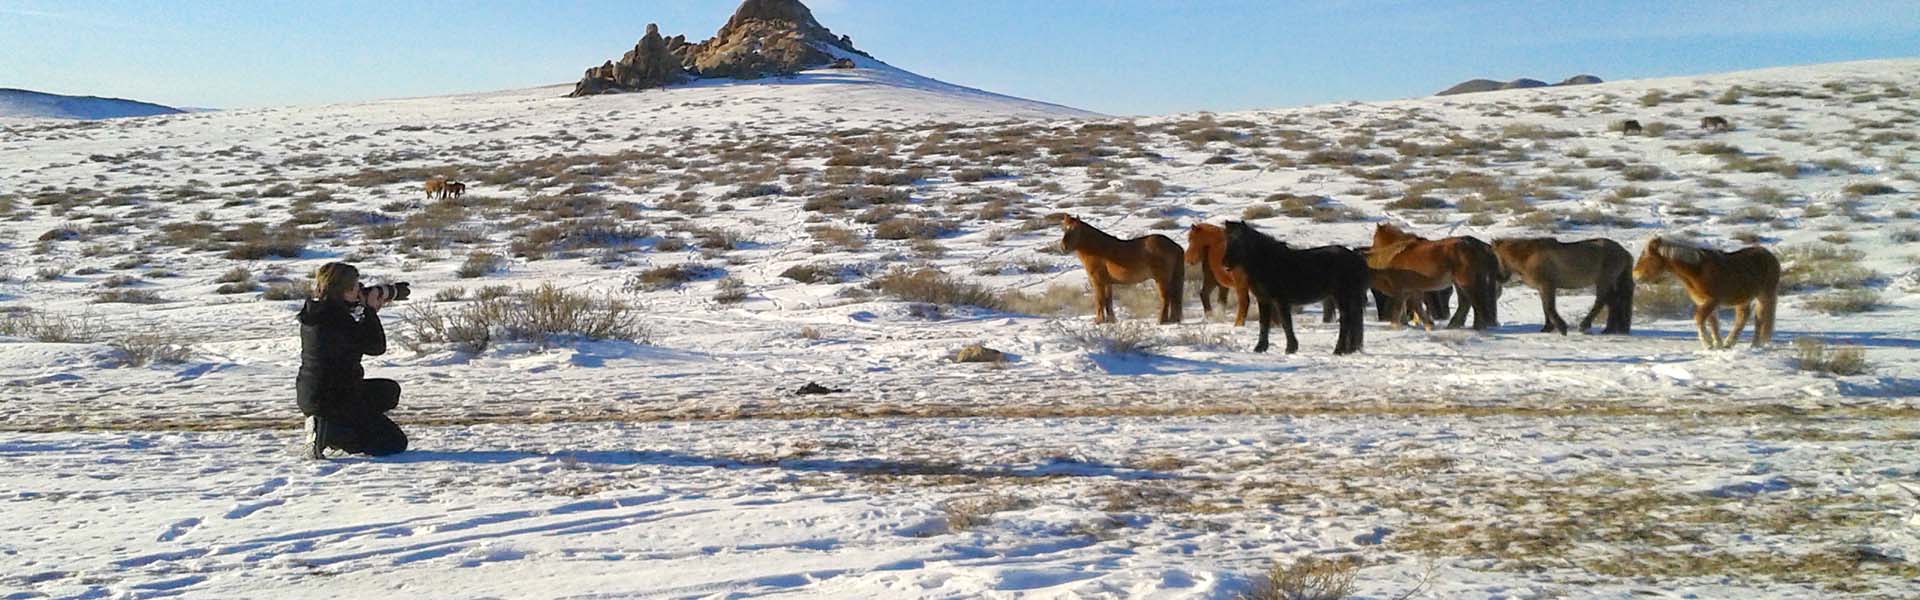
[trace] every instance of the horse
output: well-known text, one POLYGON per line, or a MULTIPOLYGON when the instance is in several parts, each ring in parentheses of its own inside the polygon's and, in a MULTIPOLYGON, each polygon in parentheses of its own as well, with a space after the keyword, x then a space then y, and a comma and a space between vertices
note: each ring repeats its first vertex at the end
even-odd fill
POLYGON ((1501 281, 1507 281, 1516 273, 1524 283, 1540 292, 1545 324, 1541 331, 1568 334, 1568 324, 1556 311, 1556 292, 1560 289, 1594 287, 1596 302, 1579 324, 1583 334, 1590 328, 1599 312, 1605 309, 1607 318, 1602 334, 1630 334, 1634 287, 1631 270, 1634 258, 1623 246, 1611 240, 1598 238, 1574 242, 1562 242, 1549 238, 1508 238, 1493 240, 1492 246, 1500 265, 1501 281))
MULTIPOLYGON (((1453 293, 1452 285, 1440 289, 1426 292, 1421 296, 1424 307, 1430 317, 1436 319, 1447 319, 1450 314, 1450 304, 1453 293)), ((1390 322, 1395 319, 1390 296, 1377 287, 1370 290, 1377 313, 1377 319, 1382 322, 1390 322)), ((1333 302, 1330 298, 1322 301, 1322 323, 1331 323, 1335 321, 1337 313, 1333 302)), ((1371 248, 1363 246, 1352 249, 1363 254, 1368 254, 1371 248)))
POLYGON ((1723 252, 1656 237, 1648 241, 1632 271, 1633 278, 1638 281, 1653 281, 1669 271, 1675 274, 1696 306, 1693 317, 1699 337, 1706 349, 1732 348, 1750 316, 1755 316, 1755 337, 1753 346, 1757 348, 1770 342, 1774 329, 1781 266, 1777 257, 1764 248, 1754 246, 1731 252, 1723 252), (1717 309, 1722 303, 1734 305, 1735 322, 1727 337, 1720 337, 1717 309))
POLYGON ((1157 234, 1126 240, 1120 240, 1070 215, 1061 215, 1062 248, 1078 255, 1085 269, 1094 294, 1095 323, 1107 323, 1116 321, 1112 306, 1112 285, 1132 285, 1152 278, 1156 284, 1161 298, 1159 322, 1165 324, 1179 323, 1181 319, 1185 270, 1183 249, 1169 237, 1157 234))
POLYGON ((1500 290, 1498 261, 1489 245, 1478 239, 1464 236, 1430 240, 1412 234, 1384 222, 1376 227, 1371 251, 1367 255, 1369 266, 1376 269, 1397 268, 1415 271, 1429 276, 1448 275, 1461 297, 1461 306, 1453 313, 1448 328, 1462 327, 1470 308, 1473 314, 1473 329, 1484 330, 1497 324, 1497 302, 1500 290))
POLYGON ((1188 246, 1185 257, 1186 264, 1204 264, 1202 268, 1202 285, 1199 294, 1204 313, 1211 315, 1211 296, 1217 288, 1220 302, 1226 304, 1228 289, 1235 292, 1237 303, 1234 323, 1236 327, 1244 325, 1250 304, 1250 292, 1243 271, 1225 268, 1223 261, 1226 245, 1226 231, 1222 227, 1206 223, 1199 223, 1191 226, 1188 232, 1188 246))
POLYGON ((1700 119, 1700 127, 1709 131, 1728 131, 1732 130, 1732 126, 1727 118, 1719 116, 1707 116, 1700 119))
POLYGON ((1621 123, 1621 131, 1622 135, 1638 135, 1643 133, 1643 126, 1636 120, 1626 120, 1621 123))
POLYGON ((444 184, 442 191, 442 198, 452 197, 457 198, 463 195, 466 189, 466 185, 463 182, 451 181, 444 184))
POLYGON ((1363 348, 1365 299, 1369 285, 1369 272, 1364 255, 1345 247, 1329 246, 1297 250, 1256 230, 1241 221, 1227 221, 1227 242, 1222 264, 1230 269, 1244 269, 1251 293, 1259 303, 1260 336, 1254 352, 1265 352, 1269 347, 1269 332, 1276 319, 1282 325, 1286 338, 1286 353, 1291 354, 1299 349, 1292 322, 1292 305, 1313 302, 1332 295, 1339 313, 1339 332, 1333 354, 1342 355, 1359 351, 1363 348))
POLYGON ((1369 284, 1374 293, 1385 297, 1375 299, 1389 315, 1389 321, 1394 329, 1401 327, 1410 313, 1418 318, 1424 327, 1431 332, 1434 320, 1427 306, 1428 295, 1439 290, 1450 289, 1454 285, 1447 275, 1429 275, 1405 269, 1370 270, 1369 284))
POLYGON ((424 186, 427 198, 431 199, 437 196, 444 196, 447 179, 443 176, 437 176, 427 179, 424 186))

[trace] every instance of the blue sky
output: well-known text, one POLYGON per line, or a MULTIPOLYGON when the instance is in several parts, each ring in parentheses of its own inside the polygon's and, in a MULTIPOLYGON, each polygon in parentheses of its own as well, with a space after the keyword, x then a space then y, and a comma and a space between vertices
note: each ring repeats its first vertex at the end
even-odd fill
MULTIPOLYGON (((1612 80, 1871 58, 1920 56, 1920 0, 1698 2, 1672 1, 1495 2, 1370 0, 1103 0, 816 0, 808 3, 825 26, 852 36, 857 46, 896 66, 955 83, 1114 114, 1239 109, 1421 96, 1470 77, 1559 79, 1585 72, 1612 80)), ((619 56, 653 22, 697 41, 713 34, 738 0, 585 0, 576 2, 413 0, 362 1, 204 0, 0 0, 0 85, 61 93, 118 96, 182 106, 231 107, 322 103, 514 88, 574 81, 585 67, 619 56)))

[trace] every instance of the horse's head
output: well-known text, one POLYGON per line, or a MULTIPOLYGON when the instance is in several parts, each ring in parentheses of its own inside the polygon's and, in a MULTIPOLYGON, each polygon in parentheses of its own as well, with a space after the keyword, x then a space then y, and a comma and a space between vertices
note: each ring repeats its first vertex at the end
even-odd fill
POLYGON ((1380 223, 1376 227, 1372 240, 1372 246, 1376 248, 1393 245, 1407 236, 1406 232, 1391 224, 1385 223, 1380 223))
POLYGON ((1088 228, 1084 222, 1070 215, 1061 214, 1060 219, 1062 230, 1061 246, 1063 251, 1072 252, 1080 246, 1085 236, 1085 232, 1088 228))
POLYGON ((1203 260, 1208 248, 1225 244, 1225 233, 1219 226, 1203 223, 1196 223, 1189 228, 1187 239, 1188 243, 1185 260, 1189 264, 1196 264, 1203 260))
POLYGON ((1250 255, 1251 227, 1240 221, 1227 221, 1223 230, 1225 251, 1222 260, 1222 265, 1229 269, 1241 268, 1250 255))
POLYGON ((1665 254, 1666 250, 1666 243, 1660 237, 1654 237, 1648 241, 1643 250, 1632 271, 1633 277, 1636 281, 1654 281, 1664 275, 1669 268, 1668 259, 1665 254))
POLYGON ((1503 283, 1510 281, 1513 274, 1513 265, 1524 261, 1524 251, 1528 246, 1518 239, 1503 239, 1493 239, 1491 245, 1498 262, 1498 279, 1503 283))

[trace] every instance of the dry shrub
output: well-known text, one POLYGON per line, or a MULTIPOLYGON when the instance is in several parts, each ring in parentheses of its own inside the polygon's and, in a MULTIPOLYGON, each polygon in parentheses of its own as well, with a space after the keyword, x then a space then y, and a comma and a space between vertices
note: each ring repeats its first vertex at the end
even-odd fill
POLYGON ((1635 320, 1645 322, 1666 319, 1691 319, 1695 305, 1682 286, 1672 277, 1667 277, 1657 282, 1641 282, 1637 284, 1633 300, 1633 309, 1635 320))
POLYGON ((911 216, 901 216, 885 220, 874 227, 873 236, 878 239, 895 240, 911 239, 916 240, 924 240, 936 238, 951 229, 950 225, 934 220, 911 216))
POLYGON ((1821 243, 1812 243, 1785 247, 1776 251, 1783 266, 1781 277, 1781 288, 1789 290, 1802 290, 1828 288, 1843 289, 1856 289, 1866 287, 1879 277, 1877 273, 1858 264, 1865 256, 1864 251, 1821 243))
POLYGON ((736 277, 728 276, 717 282, 717 290, 713 299, 719 304, 734 304, 745 300, 749 295, 744 281, 736 277))
POLYGON ((625 283, 625 289, 632 291, 649 291, 669 289, 708 275, 716 270, 694 263, 677 264, 653 267, 628 277, 625 283))
POLYGON ((1868 372, 1871 366, 1866 360, 1864 349, 1858 346, 1832 346, 1825 340, 1808 337, 1799 337, 1793 341, 1796 352, 1795 367, 1801 370, 1843 376, 1859 375, 1868 372))
POLYGON ((481 251, 477 251, 469 254, 465 261, 456 271, 456 276, 463 278, 475 278, 484 276, 495 271, 505 259, 501 255, 481 251))
POLYGON ((962 531, 985 525, 991 522, 993 513, 1022 509, 1030 504, 1022 499, 1002 494, 989 495, 958 499, 948 502, 944 508, 946 515, 948 531, 962 531))
POLYGON ((536 343, 544 349, 563 339, 602 339, 644 341, 646 333, 638 311, 623 301, 612 298, 596 298, 588 294, 567 291, 550 284, 545 284, 524 296, 504 296, 477 301, 446 312, 428 303, 412 303, 405 320, 411 331, 401 338, 403 344, 419 353, 432 344, 448 344, 459 351, 481 352, 496 341, 519 341, 536 343))
POLYGON ((98 303, 156 304, 170 301, 159 296, 156 292, 150 290, 126 289, 124 290, 110 290, 97 293, 92 302, 98 303))
POLYGON ((1828 292, 1808 298, 1803 302, 1803 306, 1811 310, 1833 315, 1853 314, 1870 311, 1880 304, 1881 295, 1878 291, 1870 289, 1846 289, 1828 292))
POLYGON ((45 343, 83 343, 97 339, 103 334, 103 328, 97 320, 87 315, 69 315, 54 313, 40 313, 22 310, 0 313, 0 335, 24 338, 45 343))
POLYGON ((1049 326, 1054 332, 1072 344, 1094 353, 1111 354, 1141 354, 1166 344, 1157 333, 1155 325, 1136 320, 1115 323, 1079 325, 1055 322, 1049 326))
POLYGON ((833 265, 821 263, 798 265, 786 269, 780 273, 780 277, 807 284, 820 284, 839 283, 841 279, 841 269, 833 265))
POLYGON ((1003 309, 1007 306, 1001 297, 983 286, 956 278, 936 269, 928 268, 919 269, 897 268, 876 277, 867 285, 869 289, 901 301, 929 303, 939 305, 968 305, 994 309, 1003 309))
POLYGON ((1024 314, 1052 316, 1074 316, 1088 314, 1092 311, 1086 286, 1062 283, 1055 283, 1038 293, 1029 293, 1016 290, 1010 290, 1002 294, 1000 302, 1010 311, 1024 314))
POLYGON ((1352 594, 1354 580, 1361 565, 1358 558, 1328 559, 1307 555, 1290 563, 1283 563, 1276 559, 1266 573, 1247 596, 1247 600, 1343 600, 1352 594))
POLYGON ((110 341, 109 345, 120 352, 127 366, 140 367, 152 364, 173 364, 183 362, 193 355, 189 342, 177 333, 155 328, 147 328, 144 332, 130 335, 110 341))
POLYGON ((1855 196, 1861 196, 1890 194, 1897 193, 1899 190, 1883 183, 1873 182, 1860 182, 1847 185, 1842 190, 1844 194, 1855 196))

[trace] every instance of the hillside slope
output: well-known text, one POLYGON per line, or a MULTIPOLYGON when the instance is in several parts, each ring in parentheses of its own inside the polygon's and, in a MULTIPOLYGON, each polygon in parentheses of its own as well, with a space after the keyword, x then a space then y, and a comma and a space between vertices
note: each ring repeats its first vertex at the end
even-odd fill
POLYGON ((117 98, 106 98, 91 96, 71 96, 0 87, 0 118, 47 118, 88 120, 174 114, 185 112, 179 109, 156 104, 117 98))

